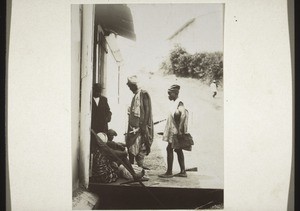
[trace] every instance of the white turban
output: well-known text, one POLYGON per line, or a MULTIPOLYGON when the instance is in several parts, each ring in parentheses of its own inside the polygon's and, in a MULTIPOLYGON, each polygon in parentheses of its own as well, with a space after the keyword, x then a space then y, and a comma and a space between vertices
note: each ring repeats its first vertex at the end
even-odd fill
POLYGON ((131 76, 127 78, 128 80, 127 84, 133 84, 137 85, 139 81, 138 82, 138 77, 136 75, 132 75, 134 76, 131 76))
POLYGON ((102 132, 101 132, 96 135, 105 143, 107 142, 108 138, 106 134, 102 132))

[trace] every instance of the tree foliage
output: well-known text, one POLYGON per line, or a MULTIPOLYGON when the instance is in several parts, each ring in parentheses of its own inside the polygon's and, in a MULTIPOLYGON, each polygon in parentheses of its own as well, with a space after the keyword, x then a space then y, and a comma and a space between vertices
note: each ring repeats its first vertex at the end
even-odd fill
POLYGON ((189 77, 196 78, 201 80, 210 82, 214 79, 219 81, 223 80, 223 52, 204 53, 200 53, 190 54, 183 48, 179 45, 176 45, 171 51, 167 60, 163 61, 161 65, 161 69, 167 74, 174 74, 180 77, 189 77))

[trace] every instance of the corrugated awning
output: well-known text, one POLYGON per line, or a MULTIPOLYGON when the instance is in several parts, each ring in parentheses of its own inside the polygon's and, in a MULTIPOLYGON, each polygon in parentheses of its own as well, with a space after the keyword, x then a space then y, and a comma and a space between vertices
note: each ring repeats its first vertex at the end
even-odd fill
POLYGON ((134 31, 134 26, 131 11, 129 7, 127 5, 123 4, 101 4, 95 6, 95 20, 96 24, 100 24, 105 32, 108 34, 113 33, 135 41, 136 39, 136 35, 134 31))

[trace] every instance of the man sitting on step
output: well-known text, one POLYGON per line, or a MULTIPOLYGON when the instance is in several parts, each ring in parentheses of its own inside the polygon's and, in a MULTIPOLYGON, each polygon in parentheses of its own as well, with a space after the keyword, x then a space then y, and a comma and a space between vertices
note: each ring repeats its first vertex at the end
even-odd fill
POLYGON ((143 169, 140 172, 136 173, 134 169, 131 165, 127 157, 127 153, 124 147, 121 145, 112 141, 112 140, 108 141, 108 136, 104 133, 98 133, 97 143, 97 149, 96 149, 93 157, 92 178, 92 182, 107 183, 115 182, 119 177, 124 177, 124 172, 130 172, 131 177, 126 179, 140 180, 144 176, 145 172, 143 169))

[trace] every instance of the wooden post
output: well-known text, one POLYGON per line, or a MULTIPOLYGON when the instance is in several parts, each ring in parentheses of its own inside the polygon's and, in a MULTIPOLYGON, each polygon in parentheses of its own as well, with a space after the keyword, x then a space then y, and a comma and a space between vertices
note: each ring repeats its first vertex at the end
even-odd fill
POLYGON ((120 66, 118 63, 118 104, 120 104, 120 66))

